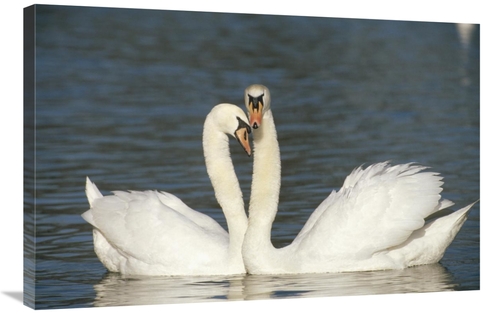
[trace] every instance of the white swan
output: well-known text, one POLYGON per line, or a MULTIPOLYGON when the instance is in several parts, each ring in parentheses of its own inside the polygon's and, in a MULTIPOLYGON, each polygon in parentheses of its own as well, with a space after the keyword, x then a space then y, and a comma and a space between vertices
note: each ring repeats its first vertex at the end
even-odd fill
POLYGON ((245 113, 235 105, 221 104, 214 107, 205 119, 203 134, 203 146, 207 171, 215 191, 215 196, 221 207, 227 220, 229 234, 214 220, 208 216, 190 208, 174 195, 164 192, 149 191, 139 192, 133 191, 129 192, 117 191, 112 195, 103 197, 95 185, 87 178, 86 192, 91 208, 81 216, 94 227, 94 245, 97 256, 109 271, 131 275, 220 275, 245 273, 241 252, 241 247, 247 225, 247 221, 242 194, 231 159, 229 150, 228 135, 235 136, 250 157, 249 133, 250 129, 245 113))
POLYGON ((242 251, 245 266, 248 272, 254 274, 272 274, 359 271, 389 269, 399 269, 411 266, 438 262, 466 219, 467 213, 473 204, 463 208, 451 214, 426 223, 424 219, 434 212, 453 205, 450 201, 441 199, 441 178, 435 173, 422 171, 424 167, 412 164, 390 166, 387 162, 371 165, 365 169, 357 168, 345 180, 343 187, 337 192, 333 191, 312 214, 298 235, 290 245, 279 249, 274 248, 270 240, 272 223, 277 213, 280 185, 280 156, 277 135, 270 106, 270 92, 264 85, 252 85, 245 90, 245 102, 250 118, 250 124, 254 129, 254 165, 248 223, 242 251))

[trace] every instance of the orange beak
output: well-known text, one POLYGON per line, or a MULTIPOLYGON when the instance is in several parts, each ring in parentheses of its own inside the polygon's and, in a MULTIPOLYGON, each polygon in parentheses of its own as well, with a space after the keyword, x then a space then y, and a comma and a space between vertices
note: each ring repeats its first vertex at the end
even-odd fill
POLYGON ((252 101, 248 104, 249 120, 250 125, 253 129, 257 129, 261 125, 262 121, 263 107, 263 103, 260 101, 256 102, 252 102, 252 101))
POLYGON ((251 131, 250 127, 245 123, 244 124, 244 125, 237 129, 234 134, 236 138, 240 144, 247 154, 249 156, 251 156, 251 152, 252 154, 249 138, 249 134, 251 131))

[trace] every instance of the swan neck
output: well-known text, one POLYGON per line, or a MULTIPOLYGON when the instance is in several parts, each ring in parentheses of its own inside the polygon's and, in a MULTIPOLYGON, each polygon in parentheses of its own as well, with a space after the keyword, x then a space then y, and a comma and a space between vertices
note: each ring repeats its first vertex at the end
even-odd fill
POLYGON ((229 250, 232 255, 241 257, 241 248, 244 236, 247 226, 247 218, 245 213, 242 192, 234 168, 230 155, 228 136, 220 130, 214 118, 209 114, 205 122, 203 133, 203 147, 207 171, 215 193, 216 198, 221 207, 226 219, 228 228, 230 243, 229 250))
POLYGON ((258 129, 254 131, 254 163, 249 210, 249 225, 245 241, 254 245, 248 245, 254 249, 271 247, 271 230, 278 208, 281 174, 280 153, 276 130, 271 110, 268 110, 264 115, 261 125, 258 129))

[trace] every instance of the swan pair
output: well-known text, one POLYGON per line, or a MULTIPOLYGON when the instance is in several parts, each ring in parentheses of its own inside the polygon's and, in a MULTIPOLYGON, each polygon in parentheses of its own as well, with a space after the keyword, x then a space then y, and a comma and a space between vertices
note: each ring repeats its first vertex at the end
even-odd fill
POLYGON ((227 220, 229 234, 211 218, 190 208, 174 195, 164 192, 117 192, 104 198, 95 185, 87 178, 86 192, 91 208, 81 216, 94 227, 93 235, 96 254, 109 271, 132 275, 224 275, 245 273, 260 274, 283 274, 401 269, 407 267, 438 262, 462 226, 473 203, 451 214, 426 222, 425 217, 454 204, 440 196, 442 182, 437 173, 423 171, 425 167, 409 164, 391 166, 387 162, 371 165, 365 169, 357 168, 346 178, 343 186, 338 192, 334 191, 318 206, 290 246, 275 249, 270 241, 272 224, 277 213, 281 178, 280 154, 276 130, 270 106, 270 91, 264 85, 251 85, 245 91, 245 104, 248 111, 249 121, 241 109, 231 104, 221 104, 214 107, 205 120, 203 135, 203 146, 207 170, 219 203, 227 220), (228 136, 236 137, 249 156, 251 152, 249 141, 250 125, 254 130, 254 166, 248 220, 245 213, 242 193, 229 155, 228 136))

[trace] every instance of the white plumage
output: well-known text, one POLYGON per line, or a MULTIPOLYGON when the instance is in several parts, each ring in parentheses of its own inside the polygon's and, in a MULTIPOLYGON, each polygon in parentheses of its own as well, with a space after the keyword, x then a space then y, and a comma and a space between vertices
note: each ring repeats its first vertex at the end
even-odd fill
POLYGON ((241 109, 233 105, 222 104, 215 107, 206 118, 203 135, 204 150, 207 170, 215 190, 217 199, 227 219, 229 233, 210 217, 190 208, 178 198, 170 193, 153 191, 136 192, 114 191, 113 195, 103 196, 94 183, 87 178, 86 192, 91 208, 81 216, 93 226, 95 253, 108 270, 130 275, 216 275, 245 273, 241 253, 241 245, 247 224, 242 195, 229 153, 227 134, 235 136, 237 129, 242 135, 239 141, 249 153, 247 118, 241 109))
POLYGON ((336 272, 396 269, 438 262, 464 222, 472 204, 451 214, 425 224, 425 218, 439 210, 454 204, 441 198, 443 180, 437 173, 425 171, 425 167, 414 164, 391 165, 387 162, 378 163, 365 168, 357 168, 347 177, 341 189, 330 194, 311 215, 301 231, 289 246, 278 249, 274 248, 270 240, 271 226, 277 212, 280 183, 280 157, 278 141, 270 106, 270 91, 262 85, 252 85, 244 92, 250 115, 250 125, 257 128, 254 132, 254 165, 248 227, 243 246, 243 257, 248 273, 260 274, 336 272), (263 103, 257 107, 255 99, 263 103), (261 108, 262 118, 256 113, 261 108))

